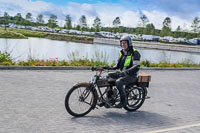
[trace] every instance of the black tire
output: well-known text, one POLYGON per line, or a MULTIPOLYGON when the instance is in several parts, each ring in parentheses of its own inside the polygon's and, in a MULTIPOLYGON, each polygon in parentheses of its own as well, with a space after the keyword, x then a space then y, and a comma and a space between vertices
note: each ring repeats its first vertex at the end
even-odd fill
POLYGON ((130 111, 135 111, 139 109, 143 104, 145 100, 145 88, 137 87, 133 87, 135 88, 130 89, 129 93, 127 95, 127 104, 124 108, 125 110, 130 111), (131 104, 128 102, 130 102, 132 101, 135 102, 131 104), (137 95, 136 93, 137 91, 137 95))
POLYGON ((95 108, 97 103, 97 93, 95 89, 85 89, 90 87, 90 84, 88 83, 79 83, 75 85, 68 91, 68 92, 65 99, 65 107, 68 113, 73 116, 78 117, 84 116, 84 115, 88 114, 91 110, 95 108), (74 106, 76 108, 82 107, 80 106, 83 104, 87 105, 88 107, 88 109, 84 110, 78 109, 81 111, 83 112, 77 112, 71 107, 74 106), (80 96, 78 96, 74 96, 75 91, 79 92, 78 93, 78 95, 80 94, 80 96), (82 104, 76 104, 75 105, 76 100, 73 99, 77 99, 77 97, 78 97, 78 102, 82 104), (82 92, 77 89, 81 89, 82 87, 84 91, 82 91, 82 92), (86 101, 87 97, 90 101, 88 102, 86 101), (82 95, 85 93, 85 94, 83 97, 82 95))

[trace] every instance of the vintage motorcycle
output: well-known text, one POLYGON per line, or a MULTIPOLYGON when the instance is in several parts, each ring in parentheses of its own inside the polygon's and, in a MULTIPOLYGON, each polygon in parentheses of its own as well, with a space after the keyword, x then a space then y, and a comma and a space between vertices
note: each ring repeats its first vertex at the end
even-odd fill
MULTIPOLYGON (((96 74, 91 78, 90 82, 84 82, 75 84, 68 92, 65 99, 65 107, 68 113, 72 115, 72 116, 79 117, 83 116, 87 114, 93 109, 100 107, 110 108, 114 108, 116 104, 120 103, 120 96, 118 90, 115 85, 115 83, 116 79, 114 79, 108 76, 108 72, 110 72, 110 70, 104 67, 99 68, 95 67, 97 68, 92 67, 91 69, 92 71, 96 71, 96 74)), ((127 97, 127 104, 124 108, 125 110, 130 111, 135 111, 141 107, 146 99, 150 97, 147 96, 147 88, 149 87, 150 75, 139 75, 138 78, 137 82, 135 82, 125 86, 125 89, 127 97)))

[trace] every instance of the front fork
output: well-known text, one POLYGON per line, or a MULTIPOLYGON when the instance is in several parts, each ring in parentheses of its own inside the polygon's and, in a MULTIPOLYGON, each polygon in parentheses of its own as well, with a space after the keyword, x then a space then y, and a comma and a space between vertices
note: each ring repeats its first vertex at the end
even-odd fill
POLYGON ((97 91, 94 84, 92 83, 90 83, 88 88, 86 89, 89 89, 90 92, 91 90, 94 95, 93 99, 94 97, 94 103, 96 104, 93 104, 92 109, 98 108, 96 107, 97 103, 98 97, 97 91))

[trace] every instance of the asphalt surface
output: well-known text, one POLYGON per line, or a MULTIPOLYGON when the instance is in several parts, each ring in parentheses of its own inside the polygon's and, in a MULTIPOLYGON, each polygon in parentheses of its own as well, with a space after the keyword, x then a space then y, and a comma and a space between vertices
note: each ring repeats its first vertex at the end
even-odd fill
POLYGON ((152 80, 149 89, 149 93, 150 99, 146 100, 142 107, 137 112, 128 112, 123 109, 107 109, 103 107, 92 111, 87 116, 80 118, 75 118, 68 114, 65 109, 64 104, 65 95, 74 83, 89 81, 94 72, 86 70, 54 70, 50 71, 46 70, 41 71, 41 70, 30 71, 26 70, 4 70, 0 72, 0 133, 66 133, 88 133, 95 132, 102 133, 106 132, 111 133, 121 133, 132 132, 130 133, 145 132, 149 133, 151 132, 174 133, 187 133, 189 132, 200 133, 200 70, 178 70, 180 71, 172 70, 144 70, 140 73, 147 73, 152 75, 152 80))

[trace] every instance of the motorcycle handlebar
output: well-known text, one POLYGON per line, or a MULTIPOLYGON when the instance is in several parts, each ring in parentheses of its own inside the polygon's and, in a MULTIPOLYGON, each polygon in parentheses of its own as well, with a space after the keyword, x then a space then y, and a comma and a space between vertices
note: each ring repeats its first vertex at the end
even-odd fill
POLYGON ((103 68, 97 67, 91 67, 91 70, 94 71, 103 70, 103 68))
POLYGON ((96 71, 103 70, 101 71, 106 70, 111 70, 111 68, 106 66, 104 67, 91 67, 92 72, 93 71, 96 71))

